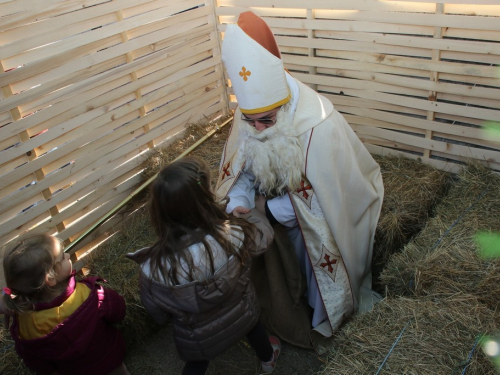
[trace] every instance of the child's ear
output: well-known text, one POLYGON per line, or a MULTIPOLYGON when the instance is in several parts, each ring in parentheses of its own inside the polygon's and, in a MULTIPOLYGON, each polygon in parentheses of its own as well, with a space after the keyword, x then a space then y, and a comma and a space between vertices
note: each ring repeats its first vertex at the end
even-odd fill
POLYGON ((49 274, 46 274, 45 278, 45 282, 48 286, 52 287, 56 285, 57 281, 56 281, 55 277, 49 274))

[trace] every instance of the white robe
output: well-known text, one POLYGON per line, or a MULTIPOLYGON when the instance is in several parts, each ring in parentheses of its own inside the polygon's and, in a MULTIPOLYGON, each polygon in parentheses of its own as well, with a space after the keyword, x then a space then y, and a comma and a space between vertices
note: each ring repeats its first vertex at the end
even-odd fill
MULTIPOLYGON (((307 254, 307 251, 297 218, 292 203, 288 194, 267 200, 268 207, 273 216, 279 223, 285 227, 289 238, 294 247, 301 271, 305 275, 307 283, 307 297, 309 305, 314 309, 311 325, 315 328, 327 318, 327 314, 323 304, 311 263, 307 254)), ((249 172, 242 172, 234 185, 227 194, 230 200, 226 208, 227 213, 231 213, 238 206, 245 207, 250 209, 255 207, 255 177, 249 172)))
MULTIPOLYGON (((308 259, 328 317, 329 328, 335 331, 346 317, 359 309, 365 310, 373 304, 373 294, 371 290, 371 264, 373 241, 383 198, 383 185, 379 167, 345 120, 333 107, 330 101, 296 80, 299 94, 292 126, 300 142, 304 158, 302 187, 288 194, 302 234, 308 259)), ((243 172, 244 162, 239 141, 240 114, 238 109, 223 153, 220 176, 216 188, 216 193, 219 198, 226 196, 240 178, 245 178, 243 172)), ((236 196, 231 204, 241 205, 236 196)), ((253 205, 251 197, 246 204, 253 205)))

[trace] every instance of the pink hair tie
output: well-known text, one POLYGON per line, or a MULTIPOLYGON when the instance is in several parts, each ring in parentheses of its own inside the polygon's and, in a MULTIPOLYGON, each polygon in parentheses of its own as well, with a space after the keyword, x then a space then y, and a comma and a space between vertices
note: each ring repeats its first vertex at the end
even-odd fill
POLYGON ((12 290, 11 289, 7 287, 3 287, 3 290, 4 294, 5 294, 12 297, 11 294, 12 294, 12 290))

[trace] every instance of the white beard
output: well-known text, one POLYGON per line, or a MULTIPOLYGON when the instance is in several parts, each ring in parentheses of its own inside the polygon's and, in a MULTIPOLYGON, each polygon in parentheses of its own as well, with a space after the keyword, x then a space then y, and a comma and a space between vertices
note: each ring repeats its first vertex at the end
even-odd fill
POLYGON ((293 116, 287 104, 277 113, 277 121, 275 125, 260 132, 257 131, 254 127, 244 123, 240 132, 240 149, 246 163, 246 170, 250 172, 255 176, 259 192, 264 195, 275 194, 281 195, 285 193, 287 189, 294 190, 298 189, 302 178, 303 158, 303 153, 298 138, 290 135, 293 116))

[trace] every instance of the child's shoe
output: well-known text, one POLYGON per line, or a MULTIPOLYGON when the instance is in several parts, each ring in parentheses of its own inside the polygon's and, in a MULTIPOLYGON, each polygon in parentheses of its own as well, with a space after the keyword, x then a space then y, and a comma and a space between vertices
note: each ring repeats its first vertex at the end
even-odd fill
POLYGON ((267 362, 262 362, 261 360, 261 364, 262 374, 268 374, 273 372, 276 366, 279 355, 281 351, 281 345, 280 341, 277 337, 273 336, 269 336, 269 340, 273 349, 273 356, 271 360, 267 362))

